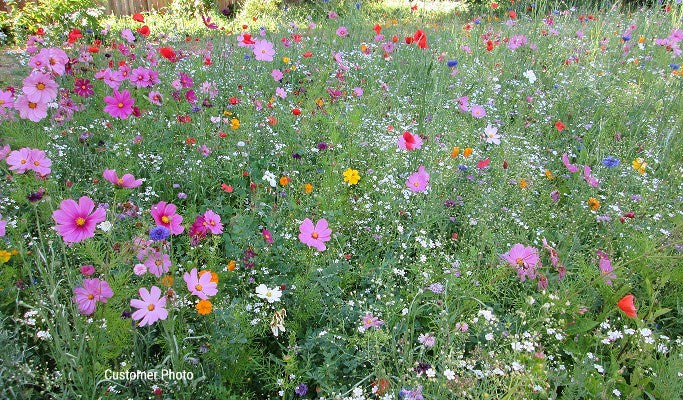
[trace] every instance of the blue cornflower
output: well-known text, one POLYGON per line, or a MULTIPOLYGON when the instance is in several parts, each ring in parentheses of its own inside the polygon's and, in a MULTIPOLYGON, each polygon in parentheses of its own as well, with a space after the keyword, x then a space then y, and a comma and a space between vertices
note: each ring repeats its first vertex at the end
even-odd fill
POLYGON ((447 63, 448 67, 455 67, 459 64, 458 60, 448 60, 447 63))
POLYGON ((306 395, 308 388, 306 384, 304 383, 300 383, 295 389, 295 393, 298 395, 302 397, 306 395))
POLYGON ((608 168, 612 168, 616 167, 620 164, 620 160, 612 156, 608 156, 602 160, 602 164, 608 168))
POLYGON ((170 234, 171 233, 169 229, 163 226, 157 226, 153 228, 152 228, 149 233, 150 239, 156 241, 160 241, 166 239, 170 234))

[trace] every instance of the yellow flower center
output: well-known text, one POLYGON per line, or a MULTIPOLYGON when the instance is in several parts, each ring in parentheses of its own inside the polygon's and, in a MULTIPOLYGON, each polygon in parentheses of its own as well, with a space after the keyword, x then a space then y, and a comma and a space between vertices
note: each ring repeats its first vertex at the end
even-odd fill
POLYGON ((118 184, 123 184, 123 180, 122 178, 118 178, 117 181, 118 184))
POLYGON ((158 259, 155 261, 155 263, 157 266, 161 266, 162 264, 162 260, 158 259))
POLYGON ((149 304, 147 308, 149 311, 153 311, 155 308, 156 307, 152 304, 149 304))
POLYGON ((311 236, 312 236, 312 238, 316 239, 320 236, 319 235, 317 232, 313 232, 311 236))
POLYGON ((39 90, 44 90, 46 86, 41 82, 36 85, 36 88, 39 90))
POLYGON ((415 181, 413 185, 414 187, 418 187, 419 186, 419 182, 417 181, 415 181))
POLYGON ((521 265, 523 263, 523 259, 522 258, 518 258, 515 260, 517 265, 521 265))
POLYGON ((26 163, 28 161, 23 159, 19 162, 22 164, 22 165, 26 163))
POLYGON ((161 217, 161 221, 166 224, 170 222, 170 220, 167 215, 166 217, 165 215, 161 217))
POLYGON ((34 109, 37 107, 37 103, 31 102, 29 102, 28 105, 29 108, 34 109))
POLYGON ((37 166, 41 165, 40 164, 40 162, 38 161, 34 161, 34 165, 37 166))
POLYGON ((272 297, 272 293, 269 291, 267 292, 266 293, 266 297, 272 297))
POLYGON ((125 105, 121 102, 119 102, 117 106, 119 107, 117 108, 123 108, 124 106, 125 105))
POLYGON ((94 295, 92 294, 88 294, 87 298, 90 300, 93 300, 94 299, 94 295))
POLYGON ((198 284, 195 287, 195 289, 198 291, 202 291, 203 288, 202 285, 198 284))
POLYGON ((84 218, 80 217, 78 217, 75 222, 77 226, 84 226, 86 221, 85 220, 84 218))

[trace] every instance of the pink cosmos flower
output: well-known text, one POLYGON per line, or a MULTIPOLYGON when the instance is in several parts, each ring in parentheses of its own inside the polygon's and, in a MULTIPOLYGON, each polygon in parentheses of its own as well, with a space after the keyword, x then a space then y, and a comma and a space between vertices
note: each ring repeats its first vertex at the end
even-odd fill
POLYGON ((0 215, 0 237, 4 237, 6 233, 6 229, 7 221, 6 221, 2 219, 2 215, 0 215))
POLYGON ((48 74, 37 71, 33 71, 29 76, 24 79, 22 89, 28 100, 37 103, 47 103, 56 99, 58 90, 58 85, 48 74))
POLYGON ((278 69, 274 69, 271 75, 275 81, 280 81, 283 77, 283 73, 278 69))
POLYGON ((143 67, 139 67, 133 70, 132 69, 130 80, 137 88, 146 87, 151 86, 150 76, 149 71, 143 67))
POLYGON ((62 49, 52 47, 52 48, 42 48, 39 53, 31 58, 29 65, 35 69, 47 69, 55 75, 60 76, 64 74, 66 69, 65 67, 69 60, 68 56, 62 49))
POLYGON ((500 256, 503 260, 507 262, 512 266, 516 268, 518 272, 518 276, 523 283, 527 277, 533 280, 536 278, 536 269, 537 265, 540 265, 540 259, 536 248, 529 246, 525 246, 517 242, 508 253, 502 254, 500 256))
POLYGON ((397 144, 399 148, 410 151, 411 150, 420 149, 423 143, 423 142, 419 135, 414 135, 407 131, 402 134, 399 138, 397 144))
POLYGON ((425 166, 421 165, 418 170, 418 171, 410 175, 406 182, 406 186, 413 192, 421 192, 425 191, 429 183, 430 174, 426 172, 424 167, 425 166))
POLYGON ((183 219, 181 215, 176 214, 177 207, 173 204, 162 201, 151 208, 151 213, 157 225, 163 226, 169 229, 173 235, 180 234, 184 231, 184 227, 181 224, 183 219))
POLYGON ((19 111, 20 118, 29 120, 33 122, 38 122, 47 116, 47 103, 41 102, 34 102, 29 100, 26 95, 22 95, 17 98, 14 104, 15 108, 19 111))
POLYGON ((342 26, 341 26, 337 29, 336 34, 340 37, 345 37, 348 35, 348 31, 346 27, 342 26))
POLYGON ((169 271, 171 264, 170 256, 168 255, 152 249, 144 263, 150 273, 151 273, 157 277, 161 277, 165 273, 169 271))
POLYGON ((273 56, 275 55, 275 51, 272 43, 264 39, 256 40, 253 49, 255 55, 255 59, 261 61, 273 61, 273 56))
POLYGON ((6 160, 7 157, 11 151, 11 149, 9 145, 4 145, 6 146, 0 147, 0 160, 6 160))
POLYGON ((126 188, 134 188, 139 186, 143 183, 141 179, 136 179, 130 174, 125 174, 119 178, 115 170, 109 169, 105 169, 103 173, 103 177, 109 181, 119 187, 126 188))
POLYGON ((103 110, 114 118, 127 119, 133 112, 134 99, 131 96, 129 91, 125 90, 121 92, 114 90, 113 95, 104 97, 104 101, 106 105, 103 110))
POLYGON ((567 153, 563 153, 562 156, 562 161, 565 166, 569 171, 569 172, 574 173, 578 171, 579 170, 577 166, 573 164, 570 163, 569 160, 567 153))
POLYGON ((216 282, 211 282, 212 274, 207 272, 198 276, 197 268, 193 268, 188 274, 187 272, 182 276, 188 288, 192 295, 195 295, 205 301, 208 297, 213 296, 218 292, 216 282))
POLYGON ((107 282, 94 277, 93 279, 83 279, 83 285, 74 289, 74 301, 77 305, 81 314, 90 315, 95 312, 97 302, 107 303, 109 298, 113 297, 113 292, 110 286, 107 282))
POLYGON ((7 157, 6 162, 9 166, 9 170, 15 171, 17 173, 21 174, 31 169, 31 149, 25 147, 18 150, 11 151, 7 157))
POLYGON ((299 237, 300 241, 310 247, 314 247, 319 251, 325 251, 327 246, 323 243, 331 240, 330 236, 332 232, 328 227, 328 222, 323 218, 317 221, 314 227, 313 222, 309 218, 306 218, 299 227, 300 231, 299 237))
POLYGON ((52 163, 50 159, 46 157, 45 152, 41 150, 35 149, 31 149, 29 156, 30 157, 29 162, 30 166, 28 168, 34 171, 40 176, 44 176, 49 175, 51 171, 50 167, 52 163))
POLYGON ((149 291, 145 288, 140 288, 138 292, 141 299, 131 299, 130 306, 138 309, 132 315, 133 320, 139 321, 138 326, 152 325, 159 320, 165 320, 168 315, 168 311, 164 308, 166 304, 166 297, 162 296, 162 292, 157 286, 153 286, 149 291))
POLYGON ((584 178, 588 184, 592 187, 597 187, 599 184, 599 180, 591 176, 591 169, 588 165, 584 165, 584 178))
POLYGON ((605 282, 608 286, 612 286, 613 283, 612 280, 617 278, 616 274, 613 273, 613 267, 609 255, 604 252, 600 250, 597 250, 596 253, 599 257, 599 268, 605 282))
POLYGON ((152 104, 158 105, 162 105, 163 99, 162 94, 158 91, 151 91, 148 96, 149 100, 152 104))
POLYGON ((385 322, 376 317, 371 313, 367 313, 362 317, 361 322, 362 322, 361 331, 363 332, 368 329, 372 328, 379 329, 384 323, 385 322))
POLYGON ((94 236, 96 225, 106 219, 106 211, 100 207, 96 208, 92 199, 86 196, 82 196, 77 203, 71 199, 65 199, 60 204, 60 209, 54 211, 52 215, 53 220, 58 224, 55 227, 56 231, 60 234, 65 242, 74 243, 80 242, 86 239, 94 236))
POLYGON ((221 234, 223 231, 223 227, 220 216, 211 210, 209 209, 202 215, 203 219, 203 224, 205 228, 213 234, 221 234))
POLYGON ((478 105, 473 105, 471 108, 471 115, 475 118, 482 118, 486 115, 486 111, 485 110, 482 106, 478 105))
POLYGON ((558 281, 560 281, 565 277, 566 273, 566 269, 559 259, 559 256, 557 250, 549 245, 546 238, 542 238, 543 246, 549 253, 549 257, 552 265, 558 272, 558 281))
POLYGON ((8 90, 6 91, 0 90, 0 116, 4 116, 7 115, 7 110, 15 108, 14 107, 13 93, 8 90))

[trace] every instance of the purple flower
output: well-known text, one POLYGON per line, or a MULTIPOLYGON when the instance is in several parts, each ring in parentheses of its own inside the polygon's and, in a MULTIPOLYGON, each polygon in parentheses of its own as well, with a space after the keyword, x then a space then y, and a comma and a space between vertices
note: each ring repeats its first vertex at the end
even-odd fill
POLYGON ((304 383, 300 383, 295 389, 295 393, 300 396, 302 397, 305 396, 308 390, 308 388, 306 384, 304 383))

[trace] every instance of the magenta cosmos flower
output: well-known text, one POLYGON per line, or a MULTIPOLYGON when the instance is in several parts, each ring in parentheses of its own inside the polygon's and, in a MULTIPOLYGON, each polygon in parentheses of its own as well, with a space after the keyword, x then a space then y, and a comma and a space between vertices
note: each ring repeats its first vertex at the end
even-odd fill
POLYGON ((203 300, 209 299, 207 297, 214 296, 218 291, 216 282, 211 282, 212 275, 209 271, 199 275, 197 269, 193 268, 188 274, 187 272, 182 276, 191 294, 196 296, 203 300))
POLYGON ((418 170, 418 171, 410 175, 406 182, 407 187, 414 192, 420 192, 425 191, 429 183, 430 175, 425 170, 424 166, 422 164, 418 170))
POLYGON ((518 243, 512 247, 508 253, 502 254, 499 257, 517 269, 519 278, 523 283, 527 277, 534 280, 536 276, 536 268, 540 260, 538 252, 536 248, 518 243))
POLYGON ((65 199, 60 204, 60 209, 53 211, 52 218, 58 224, 54 227, 62 237, 65 242, 76 243, 94 236, 96 225, 106 219, 106 213, 104 209, 100 208, 95 209, 95 205, 91 198, 82 195, 77 204, 73 199, 65 199))
POLYGON ((82 314, 89 315, 95 312, 97 302, 107 303, 107 300, 113 296, 113 291, 107 282, 94 277, 93 279, 84 279, 82 286, 74 289, 74 301, 82 314))
POLYGON ((326 245, 323 243, 330 240, 330 236, 332 232, 328 227, 328 223, 324 218, 317 221, 314 227, 313 222, 307 217, 299 227, 300 231, 299 238, 301 242, 320 251, 326 250, 326 245))
POLYGON ((275 51, 272 43, 264 39, 256 40, 253 47, 253 51, 255 55, 255 59, 261 61, 273 61, 273 56, 275 55, 275 51))
POLYGON ((411 150, 420 149, 423 143, 423 142, 419 135, 414 135, 406 130, 399 138, 397 144, 400 149, 405 150, 411 150))
POLYGON ((103 177, 112 183, 119 187, 126 188, 134 188, 139 186, 143 183, 141 179, 136 179, 130 174, 125 174, 121 177, 118 176, 115 170, 109 169, 105 169, 103 173, 103 177))
POLYGON ((173 204, 162 201, 151 208, 151 213, 157 225, 166 227, 170 230, 172 234, 180 234, 184 231, 184 227, 181 224, 183 219, 181 215, 176 214, 177 207, 173 204))
POLYGON ((153 286, 149 291, 145 288, 140 288, 138 292, 140 299, 131 299, 130 306, 138 309, 132 315, 132 319, 138 321, 139 326, 151 325, 160 320, 165 320, 168 315, 168 311, 164 308, 166 304, 166 297, 161 295, 161 291, 157 286, 153 286))
POLYGON ((575 164, 571 164, 567 153, 563 153, 561 157, 562 161, 565 166, 569 171, 569 172, 574 173, 578 171, 579 169, 575 164))
POLYGON ((203 219, 203 224, 205 228, 213 234, 221 234, 223 231, 223 227, 220 216, 211 210, 208 210, 202 215, 203 219))
POLYGON ((103 110, 113 117, 123 119, 128 118, 133 112, 134 99, 131 96, 129 91, 125 90, 121 92, 114 90, 113 95, 104 97, 106 105, 103 110))

